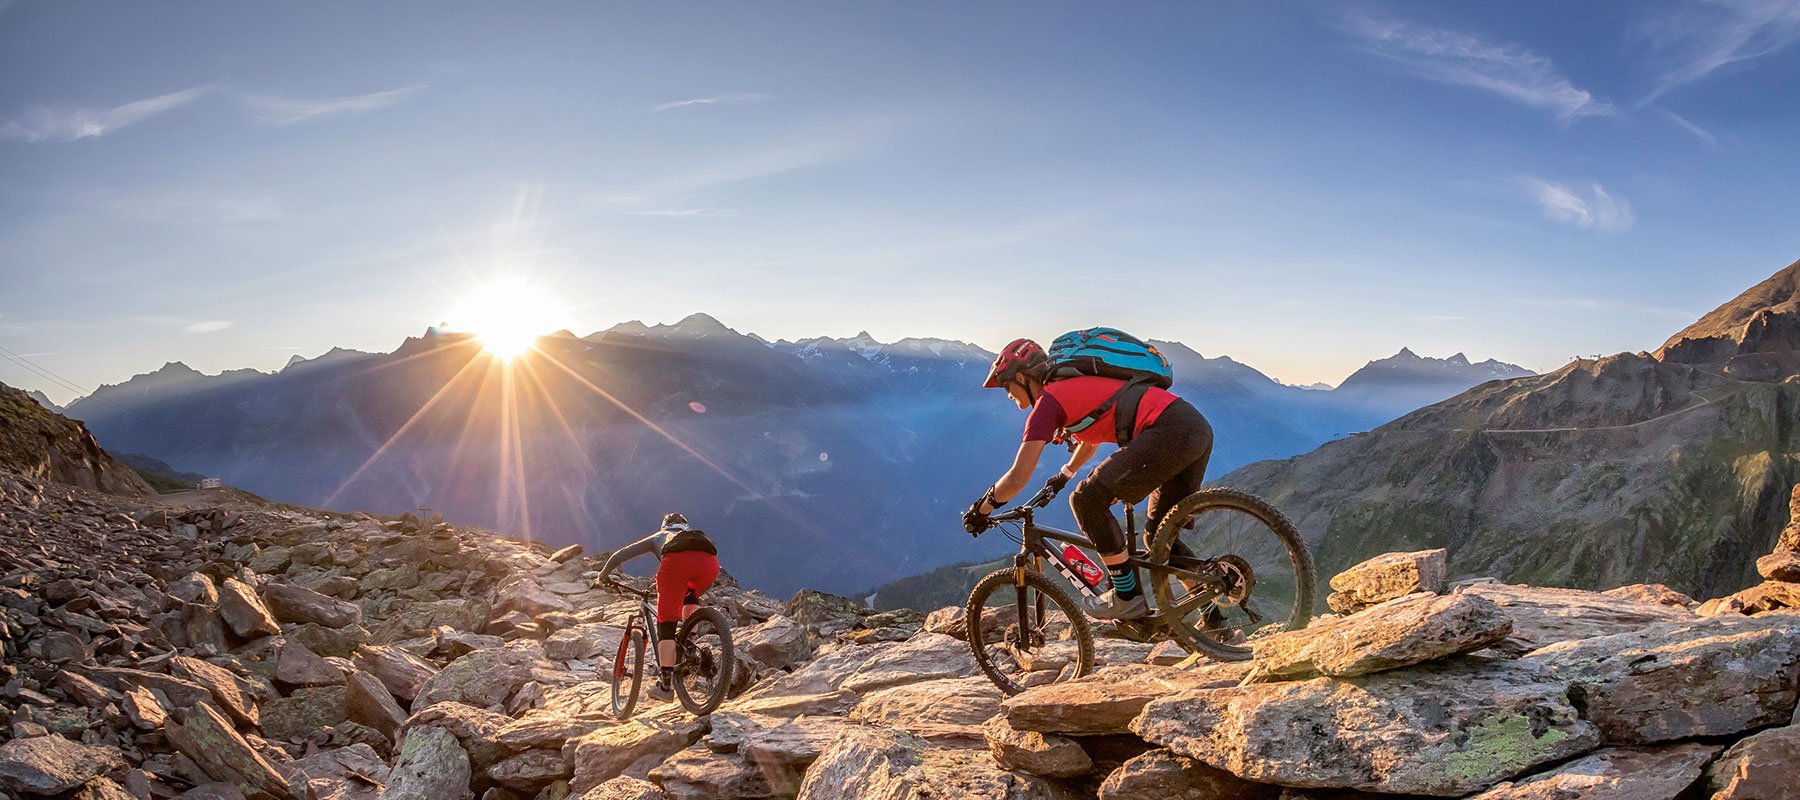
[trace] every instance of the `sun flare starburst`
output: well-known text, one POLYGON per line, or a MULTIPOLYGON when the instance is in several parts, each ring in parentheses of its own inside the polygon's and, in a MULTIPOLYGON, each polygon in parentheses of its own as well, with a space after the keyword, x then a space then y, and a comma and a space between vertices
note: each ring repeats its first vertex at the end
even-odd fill
POLYGON ((538 337, 548 332, 552 322, 562 316, 561 305, 550 293, 525 281, 508 278, 483 284, 468 294, 452 312, 447 321, 449 328, 473 334, 482 344, 486 351, 505 361, 510 361, 532 349, 538 337))

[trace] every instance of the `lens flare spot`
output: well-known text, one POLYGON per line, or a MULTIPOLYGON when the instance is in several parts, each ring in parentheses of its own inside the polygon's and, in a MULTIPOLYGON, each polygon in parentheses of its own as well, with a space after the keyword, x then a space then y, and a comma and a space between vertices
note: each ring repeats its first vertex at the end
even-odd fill
POLYGON ((819 461, 824 462, 829 461, 829 454, 826 452, 820 452, 818 456, 819 461))
POLYGON ((698 401, 691 401, 688 405, 692 411, 698 414, 703 414, 707 413, 707 407, 702 403, 698 401))

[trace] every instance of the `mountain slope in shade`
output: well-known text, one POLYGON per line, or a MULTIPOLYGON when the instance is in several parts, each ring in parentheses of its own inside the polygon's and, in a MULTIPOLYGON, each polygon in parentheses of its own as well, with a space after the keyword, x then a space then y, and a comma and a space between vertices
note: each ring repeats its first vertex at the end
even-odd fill
POLYGON ((154 490, 135 472, 104 451, 83 423, 69 419, 42 406, 24 391, 0 384, 0 469, 39 479, 72 485, 87 489, 134 497, 155 494, 154 490))
POLYGON ((39 405, 49 411, 60 414, 64 411, 63 407, 59 406, 53 402, 45 395, 40 391, 34 390, 30 390, 25 393, 39 405))
POLYGON ((1535 584, 1603 588, 1641 581, 1666 583, 1682 591, 1721 594, 1752 582, 1751 561, 1769 549, 1786 515, 1785 498, 1800 475, 1800 380, 1793 377, 1800 337, 1792 334, 1792 266, 1713 313, 1653 356, 1640 353, 1577 361, 1546 375, 1486 383, 1362 435, 1329 443, 1302 457, 1252 464, 1218 482, 1262 494, 1295 519, 1314 546, 1323 575, 1382 551, 1443 547, 1450 551, 1452 572, 1535 584))

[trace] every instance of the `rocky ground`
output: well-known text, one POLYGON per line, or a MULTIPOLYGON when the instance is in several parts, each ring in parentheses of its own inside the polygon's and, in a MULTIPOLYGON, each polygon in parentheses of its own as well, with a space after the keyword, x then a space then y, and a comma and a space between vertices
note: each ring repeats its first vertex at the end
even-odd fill
POLYGON ((805 591, 785 604, 728 584, 708 597, 736 623, 740 692, 706 720, 673 705, 648 704, 628 723, 611 719, 604 672, 633 603, 589 586, 597 558, 413 517, 390 521, 237 502, 224 508, 103 494, 0 472, 0 702, 11 723, 0 734, 0 794, 14 798, 276 798, 280 800, 598 800, 674 798, 1368 798, 1395 795, 1497 798, 1800 798, 1800 612, 1800 527, 1758 564, 1768 583, 1704 605, 1654 585, 1598 593, 1479 582, 1445 583, 1442 551, 1390 554, 1336 576, 1330 616, 1307 629, 1258 641, 1254 662, 1215 665, 1150 645, 1105 638, 1096 675, 1003 698, 974 668, 957 611, 872 613, 845 599, 805 591))

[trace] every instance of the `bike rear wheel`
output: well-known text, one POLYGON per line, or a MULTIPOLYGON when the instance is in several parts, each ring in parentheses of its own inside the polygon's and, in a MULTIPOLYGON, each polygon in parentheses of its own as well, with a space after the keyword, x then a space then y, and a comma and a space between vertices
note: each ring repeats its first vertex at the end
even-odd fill
POLYGON ((1093 668, 1094 644, 1090 625, 1077 603, 1061 588, 1040 572, 1026 569, 1022 586, 1017 583, 1016 569, 1008 567, 985 576, 972 591, 966 606, 967 637, 976 662, 983 672, 1005 695, 1014 695, 1029 687, 1086 676, 1093 668))
POLYGON ((642 678, 646 635, 643 627, 633 624, 626 630, 619 643, 612 667, 611 684, 611 704, 614 715, 621 720, 629 718, 637 705, 642 678))
MULTIPOLYGON (((1311 554, 1294 525, 1278 510, 1261 498, 1238 490, 1217 488, 1199 491, 1178 503, 1155 531, 1147 554, 1148 560, 1207 576, 1204 584, 1196 583, 1195 590, 1219 593, 1165 628, 1185 649, 1222 661, 1244 661, 1252 657, 1252 642, 1264 636, 1305 627, 1311 619, 1317 580, 1311 554), (1172 555, 1179 540, 1195 558, 1172 555)), ((1149 580, 1159 609, 1169 609, 1189 598, 1188 587, 1168 573, 1152 571, 1149 580)))
POLYGON ((674 690, 683 706, 697 716, 705 716, 713 712, 725 698, 732 685, 732 671, 735 660, 729 625, 719 610, 701 606, 683 623, 677 638, 678 655, 675 670, 674 690))

